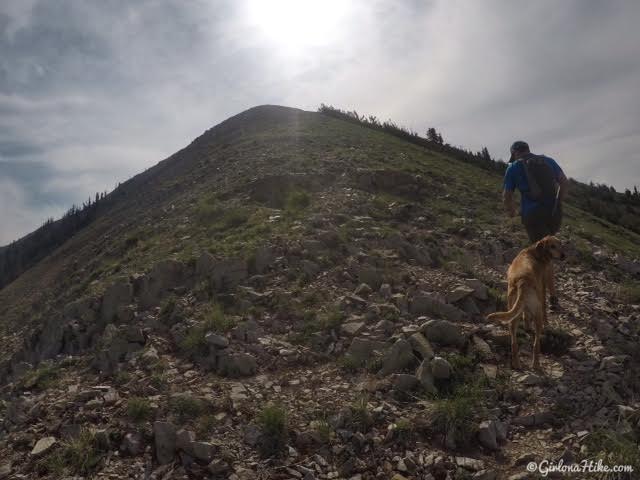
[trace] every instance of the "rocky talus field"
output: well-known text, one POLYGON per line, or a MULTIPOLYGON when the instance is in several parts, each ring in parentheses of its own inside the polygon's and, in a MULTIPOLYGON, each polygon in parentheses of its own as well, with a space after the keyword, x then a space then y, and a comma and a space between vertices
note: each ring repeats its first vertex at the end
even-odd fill
POLYGON ((543 478, 539 472, 528 472, 527 463, 545 460, 573 464, 590 459, 608 465, 632 465, 636 474, 549 474, 549 478, 640 478, 640 236, 568 205, 560 236, 570 257, 556 266, 561 309, 550 313, 542 345, 542 371, 531 370, 532 334, 523 328, 519 333, 523 369, 511 370, 507 327, 485 321, 486 314, 504 308, 506 267, 526 242, 521 226, 504 218, 500 202, 501 176, 389 135, 319 114, 269 105, 248 110, 207 131, 188 146, 110 193, 109 209, 0 291, 0 479, 300 479, 481 480, 543 478))

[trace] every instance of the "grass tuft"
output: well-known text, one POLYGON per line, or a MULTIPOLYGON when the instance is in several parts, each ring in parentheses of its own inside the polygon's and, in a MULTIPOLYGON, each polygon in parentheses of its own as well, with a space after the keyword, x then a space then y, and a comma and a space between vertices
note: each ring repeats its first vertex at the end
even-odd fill
POLYGON ((285 449, 288 431, 288 423, 286 411, 282 405, 270 404, 263 409, 258 416, 258 423, 261 429, 262 436, 260 444, 261 453, 265 456, 271 456, 276 455, 285 449))
POLYGON ((139 397, 131 397, 127 403, 127 415, 133 422, 137 423, 141 423, 151 419, 153 413, 153 409, 149 400, 145 398, 139 397))

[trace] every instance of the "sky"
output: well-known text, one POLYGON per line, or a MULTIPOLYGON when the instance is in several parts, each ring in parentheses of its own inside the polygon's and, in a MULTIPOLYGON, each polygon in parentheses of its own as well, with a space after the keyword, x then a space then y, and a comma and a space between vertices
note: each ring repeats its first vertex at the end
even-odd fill
POLYGON ((538 0, 534 2, 522 0, 137 0, 1 0, 0 5, 0 245, 9 243, 99 191, 107 190, 172 154, 210 127, 254 105, 276 104, 314 110, 322 103, 391 120, 421 133, 434 125, 448 143, 476 150, 486 146, 495 158, 507 158, 509 144, 518 138, 528 141, 533 151, 555 157, 568 175, 579 180, 613 185, 620 191, 640 184, 640 61, 640 2, 633 0, 538 0))

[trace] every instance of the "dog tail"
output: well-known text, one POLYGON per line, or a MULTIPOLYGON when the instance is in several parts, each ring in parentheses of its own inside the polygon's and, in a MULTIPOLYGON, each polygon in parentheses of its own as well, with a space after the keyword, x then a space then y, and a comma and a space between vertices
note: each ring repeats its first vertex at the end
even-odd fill
POLYGON ((524 309, 524 297, 522 288, 518 288, 518 292, 516 300, 513 306, 509 311, 503 312, 498 312, 491 314, 487 316, 487 320, 507 322, 514 318, 523 313, 524 309))

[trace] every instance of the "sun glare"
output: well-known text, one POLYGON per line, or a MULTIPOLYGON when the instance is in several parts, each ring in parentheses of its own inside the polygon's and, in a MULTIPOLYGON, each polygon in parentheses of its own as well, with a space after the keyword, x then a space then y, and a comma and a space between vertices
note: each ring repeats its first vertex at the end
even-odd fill
POLYGON ((250 24, 266 37, 266 40, 277 44, 278 48, 292 52, 311 47, 323 46, 332 42, 339 33, 341 20, 345 17, 347 7, 349 2, 336 0, 249 0, 248 7, 248 17, 250 24))

